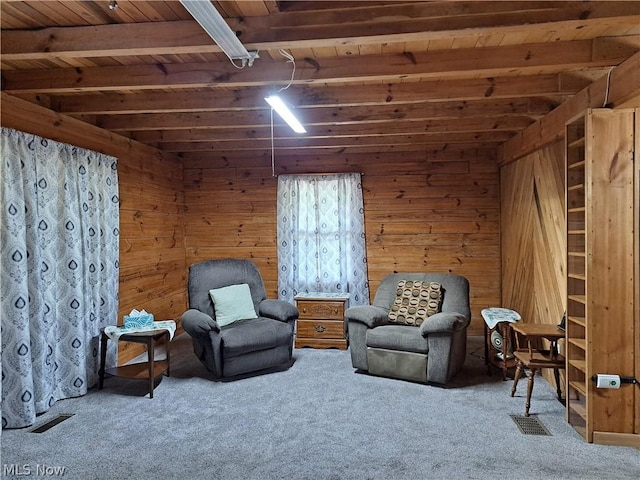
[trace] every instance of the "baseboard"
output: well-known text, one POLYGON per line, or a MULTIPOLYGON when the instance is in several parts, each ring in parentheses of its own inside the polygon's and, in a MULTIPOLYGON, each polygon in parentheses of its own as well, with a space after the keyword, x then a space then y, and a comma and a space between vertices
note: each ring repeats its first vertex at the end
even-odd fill
POLYGON ((640 434, 615 433, 609 432, 593 432, 593 443, 605 445, 622 446, 632 447, 640 449, 640 434))

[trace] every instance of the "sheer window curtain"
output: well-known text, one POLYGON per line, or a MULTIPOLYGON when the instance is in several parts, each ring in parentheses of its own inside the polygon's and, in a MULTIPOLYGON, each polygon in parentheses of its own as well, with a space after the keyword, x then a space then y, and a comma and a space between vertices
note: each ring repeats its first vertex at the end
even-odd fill
POLYGON ((349 306, 369 304, 363 199, 360 173, 330 175, 279 175, 278 180, 277 223, 278 261, 279 272, 278 277, 279 298, 292 302, 295 295, 304 292, 319 292, 346 293, 350 296, 349 306))
MULTIPOLYGON (((116 158, 2 127, 1 150, 0 272, 2 281, 0 292, 2 363, 2 428, 15 428, 31 425, 38 414, 46 411, 59 399, 84 395, 97 380, 100 328, 116 323, 118 303, 119 211, 116 158)), ((115 361, 115 348, 109 351, 110 364, 115 361)))

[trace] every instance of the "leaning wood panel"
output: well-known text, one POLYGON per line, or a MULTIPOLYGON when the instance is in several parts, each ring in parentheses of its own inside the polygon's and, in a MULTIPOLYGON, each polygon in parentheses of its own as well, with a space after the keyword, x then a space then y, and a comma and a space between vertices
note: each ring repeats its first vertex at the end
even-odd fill
POLYGON ((530 322, 557 324, 564 310, 563 306, 565 249, 564 232, 564 190, 563 169, 564 161, 563 144, 558 142, 523 158, 514 164, 501 168, 502 193, 501 198, 501 214, 503 274, 503 305, 519 311, 525 320, 530 322))
POLYGON ((534 240, 534 272, 536 323, 559 324, 564 311, 564 300, 566 296, 566 284, 564 280, 566 259, 565 211, 564 190, 564 143, 557 142, 532 154, 534 165, 534 193, 536 230, 534 240))

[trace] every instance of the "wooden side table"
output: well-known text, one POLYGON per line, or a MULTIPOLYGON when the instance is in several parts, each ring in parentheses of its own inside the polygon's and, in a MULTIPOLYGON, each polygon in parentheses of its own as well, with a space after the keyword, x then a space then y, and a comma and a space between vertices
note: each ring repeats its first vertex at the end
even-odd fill
POLYGON ((125 341, 145 344, 147 348, 147 361, 105 369, 107 343, 110 338, 103 330, 101 334, 101 360, 99 372, 99 389, 103 388, 105 373, 116 376, 134 379, 148 380, 150 398, 153 399, 154 385, 155 378, 166 372, 166 376, 170 376, 170 330, 152 330, 141 332, 129 333, 120 335, 117 341, 125 341), (162 339, 166 339, 166 355, 165 359, 159 360, 155 360, 155 347, 162 339))
POLYGON ((346 349, 348 345, 346 328, 344 320, 344 314, 349 296, 345 294, 333 293, 318 293, 314 292, 300 294, 295 297, 296 305, 299 311, 299 317, 297 321, 295 347, 331 348, 346 349))
POLYGON ((520 339, 516 335, 517 348, 514 352, 517 364, 511 395, 515 395, 517 384, 525 367, 530 370, 528 378, 527 394, 525 408, 525 416, 529 416, 531 396, 536 372, 543 368, 553 368, 558 399, 562 402, 559 373, 559 369, 565 369, 565 357, 559 354, 557 344, 558 340, 565 337, 565 332, 556 325, 548 324, 510 324, 513 331, 520 335, 526 345, 520 345, 520 339), (550 342, 550 348, 545 349, 541 342, 544 338, 550 342))

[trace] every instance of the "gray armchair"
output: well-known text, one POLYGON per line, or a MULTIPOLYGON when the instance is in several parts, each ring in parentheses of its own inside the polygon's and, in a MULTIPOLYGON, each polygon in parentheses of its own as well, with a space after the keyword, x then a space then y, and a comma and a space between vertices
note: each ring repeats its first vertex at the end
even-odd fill
POLYGON ((425 383, 446 384, 462 367, 466 353, 466 332, 471 316, 469 304, 469 284, 466 278, 452 274, 395 273, 383 278, 371 305, 350 307, 344 314, 348 327, 352 364, 354 368, 377 375, 425 383), (419 326, 390 323, 388 315, 396 297, 397 285, 400 280, 408 280, 440 283, 443 291, 441 311, 429 317, 419 326))
POLYGON ((298 309, 293 305, 282 300, 267 299, 262 277, 255 264, 247 260, 235 259, 208 260, 190 266, 188 283, 189 305, 190 309, 182 315, 182 324, 185 331, 192 337, 194 352, 206 368, 217 378, 226 378, 283 365, 291 362, 292 357, 294 325, 298 315, 298 309), (241 319, 227 325, 222 325, 217 320, 213 301, 209 290, 241 284, 248 284, 256 318, 241 319))

